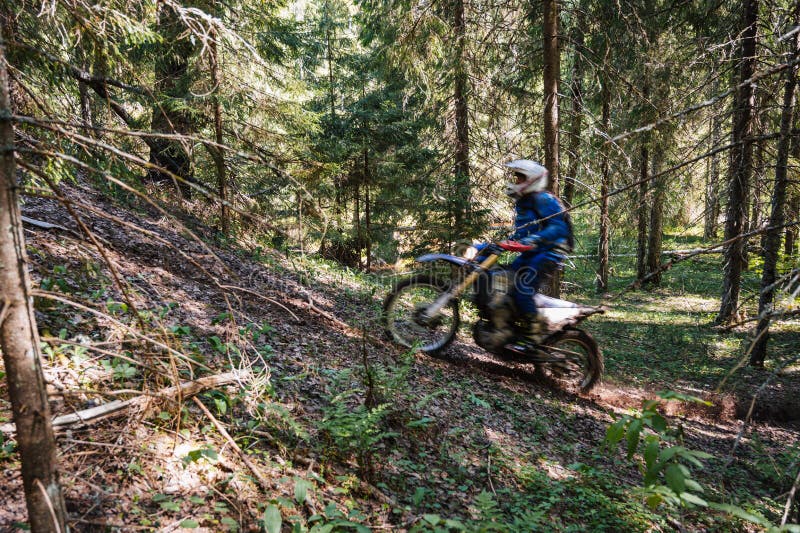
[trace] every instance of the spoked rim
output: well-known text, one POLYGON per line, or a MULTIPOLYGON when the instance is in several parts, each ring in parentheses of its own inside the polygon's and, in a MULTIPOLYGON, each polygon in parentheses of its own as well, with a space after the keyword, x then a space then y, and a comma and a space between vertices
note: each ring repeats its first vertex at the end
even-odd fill
POLYGON ((411 281, 406 285, 398 287, 387 302, 385 309, 385 323, 387 331, 395 342, 409 348, 417 348, 424 352, 434 352, 441 349, 449 343, 455 335, 459 322, 457 313, 456 302, 451 302, 441 310, 440 315, 430 324, 425 324, 420 318, 421 311, 436 300, 445 290, 441 287, 429 281, 411 281))
POLYGON ((543 364, 539 366, 542 372, 562 389, 572 392, 585 392, 589 390, 597 379, 595 375, 596 371, 592 362, 594 349, 588 342, 582 339, 573 337, 561 337, 552 340, 546 347, 554 355, 563 356, 563 362, 543 364))

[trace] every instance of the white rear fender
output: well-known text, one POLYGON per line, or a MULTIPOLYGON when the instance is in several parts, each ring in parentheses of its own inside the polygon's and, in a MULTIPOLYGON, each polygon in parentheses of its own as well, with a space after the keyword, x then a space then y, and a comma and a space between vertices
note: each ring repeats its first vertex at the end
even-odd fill
POLYGON ((551 297, 537 293, 534 297, 534 301, 537 307, 537 311, 550 323, 554 325, 560 325, 573 324, 578 322, 593 314, 605 312, 603 308, 588 307, 564 300, 551 297))

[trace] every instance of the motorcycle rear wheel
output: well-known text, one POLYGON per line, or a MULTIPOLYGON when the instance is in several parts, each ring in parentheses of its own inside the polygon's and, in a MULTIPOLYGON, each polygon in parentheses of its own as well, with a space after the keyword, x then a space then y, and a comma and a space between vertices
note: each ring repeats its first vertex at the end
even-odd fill
POLYGON ((598 345, 592 336, 583 330, 575 329, 566 329, 547 339, 543 344, 543 348, 552 354, 564 356, 564 362, 558 363, 543 363, 537 364, 537 370, 558 387, 572 393, 585 393, 591 390, 601 379, 604 369, 603 358, 598 345))
POLYGON ((441 310, 440 315, 432 324, 423 324, 418 317, 421 310, 432 303, 450 288, 448 284, 426 275, 418 275, 401 281, 385 299, 383 309, 383 324, 387 335, 392 341, 409 348, 416 348, 426 353, 435 354, 446 348, 455 338, 460 322, 457 299, 453 299, 441 310))

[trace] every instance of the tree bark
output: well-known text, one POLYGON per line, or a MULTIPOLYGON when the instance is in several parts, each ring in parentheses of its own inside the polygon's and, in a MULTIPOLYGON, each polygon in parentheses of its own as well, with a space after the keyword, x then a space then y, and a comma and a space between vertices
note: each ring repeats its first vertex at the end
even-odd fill
MULTIPOLYGON (((96 98, 92 100, 91 113, 92 125, 94 129, 94 136, 97 138, 102 138, 103 134, 101 130, 104 126, 107 120, 108 114, 108 102, 96 98)), ((109 62, 107 52, 104 47, 104 43, 96 42, 94 44, 95 48, 94 53, 92 74, 101 79, 106 79, 109 74, 109 62)), ((106 94, 108 93, 107 87, 104 87, 106 94)))
MULTIPOLYGON (((753 366, 763 366, 766 356, 766 351, 769 334, 769 319, 765 315, 771 311, 774 295, 774 285, 777 275, 777 267, 781 236, 780 226, 784 224, 786 195, 788 184, 788 164, 792 121, 795 110, 795 93, 798 71, 796 66, 787 70, 781 115, 780 138, 778 146, 774 186, 771 202, 771 209, 768 226, 776 228, 766 232, 764 242, 764 266, 761 282, 761 290, 759 298, 759 314, 762 318, 758 322, 755 332, 755 344, 751 350, 749 363, 753 366)), ((797 57, 798 34, 793 36, 793 57, 797 57)))
POLYGON ((729 242, 724 249, 724 273, 721 303, 716 323, 721 324, 730 322, 738 307, 741 280, 744 262, 745 239, 737 238, 746 229, 747 193, 752 172, 752 146, 753 84, 744 82, 752 77, 755 71, 755 61, 757 28, 758 0, 743 0, 742 42, 740 52, 740 71, 738 85, 743 85, 736 90, 731 160, 724 238, 729 242))
POLYGON ((66 509, 60 486, 56 446, 43 373, 40 360, 39 339, 31 296, 23 231, 19 210, 13 147, 14 142, 7 71, 4 50, 5 45, 0 34, 0 146, 4 147, 0 161, 0 295, 0 339, 14 421, 17 428, 17 443, 21 460, 21 468, 29 522, 33 532, 66 531, 66 509))
POLYGON ((545 166, 548 170, 549 176, 548 190, 555 195, 559 195, 559 108, 558 91, 560 68, 560 59, 558 37, 558 9, 557 0, 543 0, 543 40, 544 62, 543 76, 544 92, 544 140, 545 166))
MULTIPOLYGON (((652 206, 650 210, 650 219, 648 240, 647 247, 647 271, 649 275, 647 282, 657 286, 661 280, 661 260, 663 236, 663 212, 666 193, 665 188, 665 184, 663 179, 656 179, 653 184, 652 202, 652 206)), ((654 152, 652 158, 652 176, 658 175, 661 169, 662 153, 658 152, 654 152)))
POLYGON ((89 126, 93 125, 91 100, 89 93, 89 88, 83 81, 78 81, 79 97, 80 110, 81 120, 85 126, 89 126))
MULTIPOLYGON (((599 261, 597 273, 597 293, 607 292, 610 267, 609 262, 609 199, 608 194, 610 185, 609 150, 609 145, 604 143, 601 149, 600 228, 598 250, 599 261)), ((608 86, 608 80, 603 79, 601 88, 602 110, 602 127, 604 133, 608 133, 610 121, 610 90, 608 86)))
MULTIPOLYGON (((0 2, 0 34, 6 40, 2 42, 15 42, 17 33, 17 22, 14 11, 14 0, 5 0, 0 2)), ((27 99, 25 93, 20 89, 15 81, 6 72, 5 77, 8 88, 8 93, 9 103, 12 109, 19 113, 24 113, 27 99)), ((21 64, 16 56, 20 53, 13 50, 4 50, 6 59, 9 63, 17 65, 21 64)))
POLYGON ((363 265, 362 260, 362 234, 361 217, 360 194, 360 184, 357 176, 354 191, 354 220, 353 220, 356 232, 354 245, 355 247, 356 267, 361 269, 363 265))
MULTIPOLYGON (((328 103, 330 119, 330 126, 332 134, 337 123, 334 60, 335 60, 333 46, 335 38, 335 27, 331 24, 332 16, 330 12, 330 6, 325 1, 325 59, 327 64, 328 98, 328 103)), ((341 174, 334 177, 334 210, 335 214, 334 221, 335 228, 341 235, 342 217, 346 209, 345 203, 346 203, 344 192, 344 181, 341 174)))
MULTIPOLYGON (((560 184, 559 151, 559 100, 558 95, 560 68, 560 58, 558 37, 559 25, 558 0, 544 0, 543 7, 543 14, 544 18, 543 33, 544 66, 543 73, 544 97, 544 138, 545 166, 548 170, 549 174, 548 190, 555 195, 559 195, 560 184)), ((556 298, 560 297, 560 270, 555 270, 549 278, 549 289, 550 295, 556 298)))
POLYGON ((465 225, 469 225, 471 221, 471 193, 470 172, 468 98, 469 85, 465 62, 465 46, 466 32, 464 0, 454 0, 453 7, 453 32, 455 44, 455 61, 454 92, 455 120, 456 137, 455 141, 454 166, 456 196, 455 217, 456 238, 465 236, 465 225))

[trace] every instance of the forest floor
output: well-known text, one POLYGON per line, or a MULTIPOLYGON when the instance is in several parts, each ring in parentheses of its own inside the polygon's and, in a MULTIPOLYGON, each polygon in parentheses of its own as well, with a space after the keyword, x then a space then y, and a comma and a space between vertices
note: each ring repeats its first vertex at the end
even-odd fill
MULTIPOLYGON (((74 531, 278 531, 412 530, 417 531, 547 531, 758 530, 762 527, 707 508, 649 509, 643 502, 639 455, 629 460, 622 449, 605 450, 602 440, 615 417, 637 410, 658 391, 671 390, 711 400, 712 407, 665 400, 660 407, 686 447, 711 454, 692 475, 704 488, 707 501, 732 504, 779 524, 800 457, 800 365, 773 372, 779 362, 798 355, 800 322, 784 322, 774 332, 767 369, 742 368, 728 376, 745 354, 747 330, 723 332, 709 326, 717 304, 709 278, 720 271, 712 257, 665 275, 670 279, 658 289, 628 293, 612 303, 610 312, 585 324, 601 343, 607 363, 604 382, 584 396, 567 395, 538 382, 532 369, 496 361, 470 343, 466 330, 440 359, 404 352, 382 340, 378 318, 382 299, 395 274, 361 274, 311 256, 280 254, 252 239, 219 245, 211 231, 184 215, 182 221, 210 245, 193 241, 171 218, 132 198, 121 208, 86 186, 75 186, 66 195, 106 252, 107 263, 62 207, 49 199, 27 198, 22 214, 63 228, 25 227, 29 253, 45 356, 44 364, 55 416, 71 413, 119 399, 150 396, 155 400, 99 421, 62 428, 58 433, 63 487, 74 531), (177 381, 240 369, 239 383, 200 393, 207 414, 193 400, 171 401, 155 394, 177 381), (752 417, 745 423, 752 396, 769 377, 772 382, 758 395, 752 417), (129 285, 127 298, 114 284, 114 272, 129 285), (53 293, 86 306, 82 310, 50 297, 53 293), (134 330, 160 340, 161 346, 134 336, 134 330), (117 219, 105 218, 81 205, 97 207, 117 219), (225 427, 233 441, 223 437, 215 420, 225 427)), ((0 432, 0 531, 14 530, 26 519, 21 478, 12 438, 0 432)), ((599 303, 587 295, 591 276, 579 266, 567 274, 568 297, 599 303)), ((0 423, 11 420, 7 390, 1 390, 0 423)), ((618 287, 630 276, 620 266, 618 287)))

